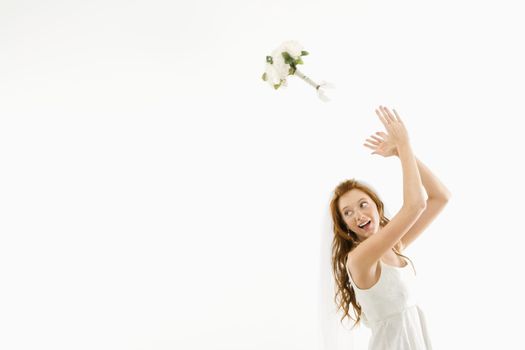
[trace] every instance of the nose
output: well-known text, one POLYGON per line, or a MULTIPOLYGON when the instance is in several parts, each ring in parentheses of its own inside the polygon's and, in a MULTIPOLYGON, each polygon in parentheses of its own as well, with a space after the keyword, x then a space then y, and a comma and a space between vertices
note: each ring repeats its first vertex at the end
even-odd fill
POLYGON ((359 213, 355 216, 357 224, 359 224, 360 221, 363 221, 364 217, 361 213, 359 213))

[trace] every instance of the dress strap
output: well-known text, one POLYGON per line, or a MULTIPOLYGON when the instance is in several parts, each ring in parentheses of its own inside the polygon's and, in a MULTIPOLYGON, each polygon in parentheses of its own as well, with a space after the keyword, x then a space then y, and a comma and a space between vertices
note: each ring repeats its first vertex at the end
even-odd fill
MULTIPOLYGON (((411 263, 410 264, 413 270, 415 275, 416 275, 416 271, 414 265, 410 259, 407 259, 403 257, 403 258, 407 263, 407 264, 411 263)), ((406 265, 405 267, 407 267, 406 265)))

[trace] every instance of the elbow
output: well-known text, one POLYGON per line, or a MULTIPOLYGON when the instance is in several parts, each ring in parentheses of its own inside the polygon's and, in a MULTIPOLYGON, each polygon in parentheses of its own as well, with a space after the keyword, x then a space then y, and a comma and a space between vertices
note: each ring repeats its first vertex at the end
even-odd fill
POLYGON ((443 192, 436 196, 429 197, 429 199, 431 199, 435 201, 439 201, 440 203, 447 204, 449 201, 451 197, 451 193, 447 190, 448 191, 443 191, 443 192))
POLYGON ((427 206, 427 198, 426 198, 422 195, 418 200, 414 202, 414 207, 416 210, 421 211, 421 212, 425 210, 427 206))
POLYGON ((417 214, 419 214, 425 210, 427 206, 427 204, 425 200, 418 200, 406 206, 410 209, 409 210, 417 214))
POLYGON ((425 200, 421 202, 418 202, 416 208, 419 212, 423 212, 426 209, 427 205, 426 201, 425 200))

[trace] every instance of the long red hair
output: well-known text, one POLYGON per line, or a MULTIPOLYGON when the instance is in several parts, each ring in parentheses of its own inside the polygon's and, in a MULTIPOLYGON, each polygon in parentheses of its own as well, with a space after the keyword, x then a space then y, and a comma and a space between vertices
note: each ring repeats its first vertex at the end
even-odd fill
MULTIPOLYGON (((341 196, 353 189, 358 189, 368 194, 375 203, 377 207, 379 215, 381 228, 388 224, 389 220, 384 213, 384 204, 376 193, 368 186, 354 179, 350 179, 342 182, 335 189, 330 204, 330 209, 333 225, 332 258, 332 269, 336 284, 336 291, 334 300, 339 310, 343 309, 343 315, 340 321, 347 317, 355 321, 353 328, 360 322, 362 312, 361 307, 357 301, 356 296, 345 266, 348 253, 361 243, 356 233, 349 229, 343 219, 342 215, 339 210, 339 201, 341 196), (350 303, 353 307, 355 319, 349 315, 350 303)), ((400 253, 402 248, 400 241, 393 248, 395 253, 410 260, 409 258, 400 253)))

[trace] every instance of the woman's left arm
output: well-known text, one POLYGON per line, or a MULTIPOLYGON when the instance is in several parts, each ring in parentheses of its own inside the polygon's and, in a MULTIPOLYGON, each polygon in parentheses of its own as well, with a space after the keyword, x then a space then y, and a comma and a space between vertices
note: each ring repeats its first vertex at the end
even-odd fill
POLYGON ((441 200, 442 201, 447 202, 451 195, 450 191, 446 188, 444 184, 431 172, 429 168, 416 157, 416 160, 422 183, 425 189, 429 199, 441 200))
POLYGON ((418 219, 401 239, 402 249, 404 249, 412 243, 422 233, 444 208, 448 202, 451 196, 450 192, 440 180, 431 172, 429 168, 416 157, 416 161, 420 175, 422 183, 427 193, 426 209, 422 213, 418 219))

